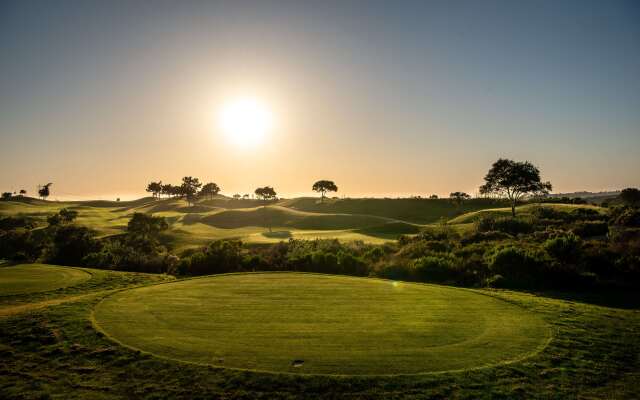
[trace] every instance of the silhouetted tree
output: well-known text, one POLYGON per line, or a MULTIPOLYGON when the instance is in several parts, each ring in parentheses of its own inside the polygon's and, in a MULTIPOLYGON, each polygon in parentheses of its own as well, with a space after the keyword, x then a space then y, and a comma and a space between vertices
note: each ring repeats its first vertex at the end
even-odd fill
POLYGON ((456 207, 460 208, 464 201, 471 198, 472 197, 468 194, 464 192, 451 192, 449 196, 453 203, 456 204, 456 207))
POLYGON ((150 193, 152 193, 154 198, 159 198, 159 196, 162 191, 163 186, 161 181, 157 182, 152 182, 148 184, 146 191, 150 193))
POLYGON ((433 194, 429 196, 429 199, 438 199, 438 195, 434 194, 433 194))
POLYGON ((236 194, 233 195, 233 197, 235 200, 239 200, 241 197, 241 195, 236 193, 236 194))
POLYGON ((189 205, 193 205, 195 199, 195 195, 198 191, 198 189, 203 185, 198 181, 200 179, 189 176, 187 176, 182 178, 182 184, 180 188, 181 195, 185 197, 189 205))
POLYGON ((337 192, 338 188, 334 182, 329 180, 322 180, 315 182, 312 187, 313 191, 321 193, 321 202, 324 200, 326 192, 337 192))
POLYGON ((10 200, 12 197, 12 193, 10 192, 3 192, 2 195, 2 200, 10 200))
POLYGON ((263 200, 266 203, 263 206, 264 219, 267 226, 270 232, 272 231, 271 224, 268 223, 267 216, 266 202, 267 202, 276 198, 277 194, 273 188, 268 186, 266 186, 261 188, 257 188, 254 193, 258 198, 263 200))
POLYGON ((631 206, 635 206, 640 205, 640 191, 636 188, 626 188, 621 191, 619 196, 622 201, 626 204, 631 206))
POLYGON ((548 194, 552 187, 550 182, 541 182, 539 169, 529 162, 518 162, 506 159, 498 159, 492 166, 484 179, 486 183, 480 187, 480 194, 496 194, 500 196, 508 198, 511 204, 512 216, 515 217, 516 213, 515 208, 519 200, 524 196, 528 194, 539 195, 548 194))
POLYGON ((44 200, 50 195, 50 188, 53 183, 48 183, 45 185, 39 186, 38 191, 39 196, 44 200))
POLYGON ((199 193, 201 197, 202 196, 209 197, 209 199, 211 199, 220 192, 220 188, 216 183, 210 182, 212 183, 208 183, 203 186, 199 193))
POLYGON ((19 192, 20 196, 26 196, 27 192, 25 189, 21 189, 19 192))

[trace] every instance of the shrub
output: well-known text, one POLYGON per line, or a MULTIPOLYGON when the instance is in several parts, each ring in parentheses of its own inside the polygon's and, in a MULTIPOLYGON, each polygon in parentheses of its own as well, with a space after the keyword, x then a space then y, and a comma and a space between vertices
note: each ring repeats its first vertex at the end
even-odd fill
POLYGON ((617 208, 612 212, 611 217, 611 224, 616 225, 627 227, 631 227, 635 228, 640 227, 640 209, 637 209, 628 207, 626 208, 617 208))
POLYGON ((490 241, 497 241, 509 239, 513 239, 513 236, 507 233, 498 231, 488 231, 486 232, 475 232, 462 238, 460 242, 464 246, 475 243, 490 241))
POLYGON ((542 269, 545 263, 542 256, 537 253, 514 247, 506 247, 498 250, 489 256, 488 262, 490 273, 502 275, 510 286, 521 287, 531 287, 535 286, 539 283, 542 273, 542 269))
POLYGON ((243 244, 238 240, 219 240, 211 243, 206 247, 188 257, 181 260, 177 270, 182 274, 199 275, 224 273, 237 271, 241 270, 242 262, 241 248, 243 244))
POLYGON ((338 253, 337 261, 340 268, 340 272, 344 274, 350 275, 361 276, 367 276, 369 272, 369 269, 366 262, 360 258, 353 255, 347 252, 343 251, 338 253))
POLYGON ((608 224, 603 221, 580 221, 576 223, 575 222, 572 232, 578 236, 584 238, 596 236, 602 236, 607 234, 609 230, 608 224))
POLYGON ((18 228, 31 229, 36 226, 35 222, 32 218, 24 216, 9 216, 7 217, 0 218, 0 231, 5 231, 12 230, 18 228))
POLYGON ((84 257, 93 252, 99 251, 100 247, 100 243, 95 238, 95 232, 89 228, 72 225, 62 225, 54 229, 51 245, 47 252, 46 261, 57 264, 77 266, 83 265, 83 261, 84 257))
POLYGON ((564 235, 553 238, 546 241, 543 246, 546 251, 552 256, 560 261, 572 263, 576 262, 580 256, 582 245, 582 240, 571 232, 564 235))
POLYGON ((496 231, 514 235, 532 232, 533 230, 533 224, 529 221, 520 218, 504 217, 500 217, 496 218, 491 216, 484 216, 475 221, 475 230, 478 232, 483 232, 496 231))
POLYGON ((459 261, 450 255, 445 257, 435 256, 427 256, 419 258, 413 262, 413 267, 416 278, 421 281, 446 282, 457 282, 460 277, 459 270, 456 269, 456 266, 459 261))

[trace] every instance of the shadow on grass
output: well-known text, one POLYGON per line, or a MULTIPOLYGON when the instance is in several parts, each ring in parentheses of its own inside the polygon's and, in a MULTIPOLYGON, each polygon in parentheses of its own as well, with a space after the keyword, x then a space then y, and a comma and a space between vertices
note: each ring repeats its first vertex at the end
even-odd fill
POLYGON ((270 238, 283 239, 287 239, 292 237, 292 235, 290 231, 275 231, 271 232, 264 232, 261 234, 265 237, 270 238))
POLYGON ((540 296, 561 300, 588 304, 607 307, 625 309, 640 309, 640 298, 637 294, 637 292, 627 288, 617 288, 610 287, 606 288, 594 289, 589 292, 573 292, 545 291, 529 292, 529 293, 540 296))

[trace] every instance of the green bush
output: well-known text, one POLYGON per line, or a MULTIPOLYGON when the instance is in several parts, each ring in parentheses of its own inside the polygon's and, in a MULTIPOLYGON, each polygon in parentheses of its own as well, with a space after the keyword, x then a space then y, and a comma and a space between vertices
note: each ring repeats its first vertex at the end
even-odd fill
POLYGON ((572 232, 578 236, 582 238, 586 238, 590 237, 607 235, 609 231, 609 225, 604 221, 579 221, 573 225, 572 232))
POLYGON ((567 234, 550 239, 545 242, 543 246, 548 253, 559 261, 567 263, 574 263, 580 258, 582 246, 582 241, 579 237, 572 233, 567 233, 567 234))
POLYGON ((509 286, 516 287, 534 287, 540 283, 541 278, 543 278, 543 268, 545 264, 543 257, 537 252, 530 251, 515 247, 506 247, 496 251, 489 256, 488 263, 490 272, 495 275, 502 275, 509 286))
POLYGON ((513 235, 523 234, 532 232, 534 227, 531 222, 521 218, 503 217, 484 216, 475 221, 475 230, 478 232, 485 232, 496 231, 513 235))
POLYGON ((442 282, 457 282, 460 277, 460 272, 456 267, 459 262, 453 256, 449 255, 444 257, 438 256, 427 256, 416 259, 413 263, 413 268, 416 278, 421 281, 442 282))

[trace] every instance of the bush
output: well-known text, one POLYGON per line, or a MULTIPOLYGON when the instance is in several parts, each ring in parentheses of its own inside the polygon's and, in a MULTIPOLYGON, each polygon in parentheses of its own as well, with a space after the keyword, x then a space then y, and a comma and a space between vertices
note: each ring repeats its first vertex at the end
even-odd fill
POLYGON ((513 239, 513 236, 507 233, 498 231, 489 231, 485 232, 475 232, 462 238, 460 242, 464 246, 471 244, 476 243, 491 241, 497 241, 509 239, 513 239))
POLYGON ((491 216, 484 216, 475 221, 475 230, 478 232, 485 232, 496 231, 513 235, 528 233, 533 232, 533 224, 529 221, 525 220, 521 218, 501 217, 496 218, 491 216))
POLYGON ((612 211, 611 216, 611 224, 616 225, 627 227, 634 228, 640 227, 640 209, 627 207, 625 208, 617 208, 612 211))
POLYGON ((575 223, 571 231, 578 236, 584 238, 590 237, 607 235, 609 230, 608 224, 603 221, 582 221, 575 223))
POLYGON ((183 258, 178 266, 177 271, 181 274, 198 275, 215 274, 233 272, 241 270, 243 259, 241 253, 242 243, 238 240, 219 240, 211 243, 206 247, 188 257, 183 258))
POLYGON ((502 275, 509 286, 520 287, 535 287, 540 281, 543 274, 544 260, 542 256, 538 253, 514 247, 507 247, 498 250, 489 256, 488 263, 490 272, 496 275, 502 275))
POLYGON ((457 282, 460 277, 460 272, 456 267, 459 262, 460 261, 449 255, 444 257, 434 256, 427 256, 419 258, 413 262, 413 268, 416 278, 421 281, 444 282, 457 282))
POLYGON ((95 239, 95 231, 88 228, 72 225, 63 225, 56 228, 53 232, 51 245, 46 256, 46 260, 51 263, 64 265, 79 266, 83 265, 83 259, 89 254, 100 250, 100 243, 95 239))
POLYGON ((575 263, 581 255, 582 241, 579 237, 572 233, 571 233, 553 238, 546 241, 543 246, 546 251, 552 256, 562 262, 575 263))

